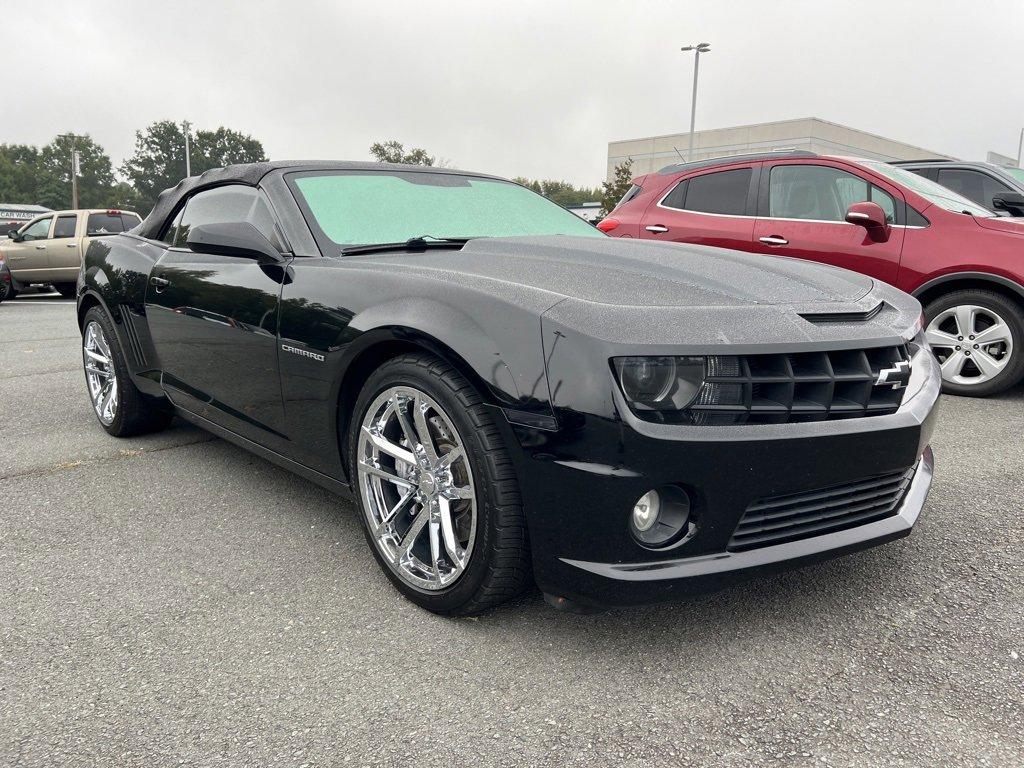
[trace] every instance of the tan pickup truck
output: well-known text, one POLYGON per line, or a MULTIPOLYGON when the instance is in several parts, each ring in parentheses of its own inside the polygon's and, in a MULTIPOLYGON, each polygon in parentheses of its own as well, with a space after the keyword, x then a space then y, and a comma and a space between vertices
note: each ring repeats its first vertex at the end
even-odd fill
POLYGON ((137 213, 127 211, 96 209, 49 212, 35 218, 0 241, 0 256, 6 263, 12 278, 12 288, 16 292, 31 284, 52 284, 63 296, 73 296, 78 273, 83 256, 92 238, 121 232, 134 228, 141 220, 137 213))

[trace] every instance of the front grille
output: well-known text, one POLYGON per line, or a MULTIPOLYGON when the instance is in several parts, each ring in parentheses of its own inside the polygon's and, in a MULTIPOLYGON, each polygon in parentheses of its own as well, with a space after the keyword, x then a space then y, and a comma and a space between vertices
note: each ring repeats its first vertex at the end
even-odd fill
POLYGON ((916 471, 916 466, 903 471, 878 476, 855 482, 823 489, 759 500, 748 507, 730 540, 728 547, 729 551, 742 551, 815 536, 856 526, 894 515, 904 496, 916 471))
POLYGON ((901 404, 905 388, 894 389, 892 384, 876 385, 881 371, 894 368, 898 363, 909 364, 910 356, 906 345, 821 352, 713 356, 708 358, 705 382, 689 409, 691 423, 702 424, 786 423, 865 417, 895 413, 901 404))

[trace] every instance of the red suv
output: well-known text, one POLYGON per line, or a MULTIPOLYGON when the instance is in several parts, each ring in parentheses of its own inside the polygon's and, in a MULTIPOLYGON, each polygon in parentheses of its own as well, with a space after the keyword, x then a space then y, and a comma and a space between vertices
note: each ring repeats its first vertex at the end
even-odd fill
POLYGON ((609 235, 691 243, 813 260, 864 273, 913 294, 924 304, 928 339, 943 368, 944 392, 982 396, 1002 391, 1024 378, 1024 222, 1000 217, 926 178, 883 162, 792 152, 740 156, 676 165, 639 177, 612 213, 597 226, 609 235))

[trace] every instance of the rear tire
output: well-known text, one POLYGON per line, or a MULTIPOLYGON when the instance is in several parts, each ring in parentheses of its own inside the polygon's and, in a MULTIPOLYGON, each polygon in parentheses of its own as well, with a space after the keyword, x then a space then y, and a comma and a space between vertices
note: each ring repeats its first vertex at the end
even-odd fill
POLYGON ((966 289, 952 292, 939 297, 925 307, 926 337, 942 367, 943 392, 954 395, 983 397, 1001 392, 1017 384, 1024 376, 1024 308, 1002 294, 980 289, 966 289))
POLYGON ((94 412, 104 430, 115 437, 127 437, 161 430, 167 427, 173 415, 137 389, 132 380, 111 319, 101 307, 96 306, 86 312, 83 322, 83 360, 85 367, 87 389, 94 412))
POLYGON ((452 365, 427 354, 409 354, 387 361, 370 376, 357 399, 346 438, 348 462, 366 538, 382 570, 401 593, 422 608, 441 615, 464 616, 483 612, 522 593, 532 581, 531 562, 518 482, 501 434, 475 388, 452 365), (393 484, 366 470, 367 464, 387 470, 397 480, 393 484), (447 454, 465 456, 450 462, 448 475, 434 473, 447 454), (368 436, 365 425, 375 427, 377 444, 368 436), (425 428, 431 442, 427 448, 419 436, 425 428), (395 452, 406 455, 405 461, 392 457, 395 452), (395 499, 411 497, 404 506, 395 499), (391 515, 386 524, 382 509, 391 515), (423 415, 417 423, 417 406, 423 415), (387 432, 378 426, 387 422, 387 432), (438 455, 435 462, 427 452, 438 455))

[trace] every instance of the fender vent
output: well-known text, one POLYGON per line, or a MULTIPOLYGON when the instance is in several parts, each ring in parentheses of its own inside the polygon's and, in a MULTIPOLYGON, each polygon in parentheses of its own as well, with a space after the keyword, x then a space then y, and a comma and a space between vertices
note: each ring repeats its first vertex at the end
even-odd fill
POLYGON ((146 367, 146 357, 139 339, 137 331, 134 326, 133 316, 130 310, 126 308, 122 308, 121 315, 129 350, 136 363, 137 367, 142 368, 146 367))

